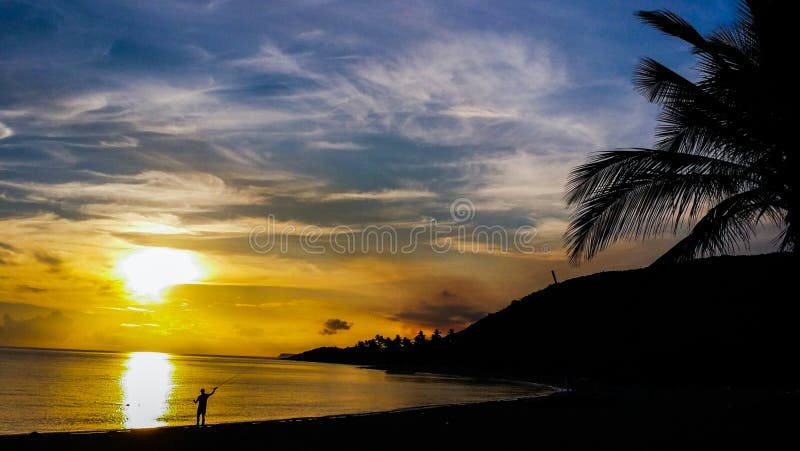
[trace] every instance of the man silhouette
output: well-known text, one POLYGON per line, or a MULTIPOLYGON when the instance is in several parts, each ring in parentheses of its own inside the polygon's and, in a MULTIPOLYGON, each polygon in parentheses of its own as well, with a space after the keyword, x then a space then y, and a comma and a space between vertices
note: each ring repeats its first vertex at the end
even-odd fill
POLYGON ((209 397, 213 395, 216 391, 218 387, 214 387, 214 388, 210 394, 206 394, 204 388, 201 388, 199 396, 192 402, 198 404, 197 411, 197 426, 201 425, 200 420, 202 414, 202 425, 205 425, 206 410, 207 406, 207 401, 209 397))

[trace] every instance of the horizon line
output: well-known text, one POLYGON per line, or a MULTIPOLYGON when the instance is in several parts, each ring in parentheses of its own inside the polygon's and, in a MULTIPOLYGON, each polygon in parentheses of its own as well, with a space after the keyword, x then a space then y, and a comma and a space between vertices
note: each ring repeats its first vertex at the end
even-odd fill
POLYGON ((234 358, 251 358, 260 359, 281 360, 279 356, 283 354, 292 355, 297 353, 281 353, 277 356, 236 355, 230 354, 214 354, 192 353, 183 353, 159 351, 155 351, 151 350, 147 351, 143 350, 133 351, 109 350, 91 349, 63 348, 47 347, 25 346, 0 345, 0 349, 11 349, 32 350, 45 351, 68 352, 108 353, 127 354, 141 352, 149 352, 191 357, 211 357, 234 358))

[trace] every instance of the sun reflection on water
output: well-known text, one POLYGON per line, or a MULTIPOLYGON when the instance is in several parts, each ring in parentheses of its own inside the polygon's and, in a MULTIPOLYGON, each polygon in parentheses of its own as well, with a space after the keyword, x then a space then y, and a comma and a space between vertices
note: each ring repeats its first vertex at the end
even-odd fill
POLYGON ((166 425, 164 418, 169 406, 168 402, 173 387, 172 376, 174 367, 168 354, 153 352, 136 352, 130 353, 125 365, 126 369, 119 383, 123 392, 123 400, 124 428, 139 428, 154 427, 166 425))

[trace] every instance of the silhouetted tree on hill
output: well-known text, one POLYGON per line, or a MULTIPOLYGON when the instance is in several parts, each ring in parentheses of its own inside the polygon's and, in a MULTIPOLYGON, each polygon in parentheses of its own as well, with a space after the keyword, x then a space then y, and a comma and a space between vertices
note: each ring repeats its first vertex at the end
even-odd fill
POLYGON ((400 350, 369 345, 374 339, 347 348, 325 347, 313 349, 290 358, 302 360, 370 365, 396 372, 451 372, 513 379, 522 378, 558 384, 609 383, 616 386, 631 384, 678 386, 730 386, 797 387, 800 380, 800 365, 794 355, 800 341, 797 325, 800 306, 790 294, 794 292, 798 255, 784 253, 753 256, 718 257, 627 271, 610 271, 563 281, 511 303, 503 310, 486 316, 460 332, 449 334, 435 345, 420 331, 417 341, 402 337, 400 350))

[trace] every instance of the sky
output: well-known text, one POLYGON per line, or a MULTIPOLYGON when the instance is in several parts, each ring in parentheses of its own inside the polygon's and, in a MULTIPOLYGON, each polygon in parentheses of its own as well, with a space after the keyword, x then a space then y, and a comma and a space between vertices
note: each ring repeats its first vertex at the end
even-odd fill
POLYGON ((324 345, 347 345, 378 334, 413 336, 419 330, 460 328, 551 282, 551 269, 560 280, 594 272, 645 266, 676 239, 620 244, 578 268, 567 265, 561 238, 570 215, 563 201, 566 174, 593 150, 650 145, 658 111, 633 90, 630 77, 639 58, 648 55, 692 77, 692 59, 686 47, 639 23, 632 13, 641 9, 671 9, 706 33, 732 20, 734 1, 435 1, 369 2, 342 1, 0 1, 0 345, 276 356, 324 345), (504 235, 511 247, 487 238, 504 235))

